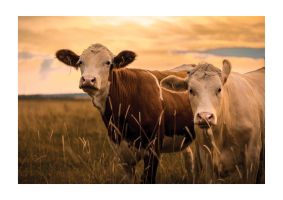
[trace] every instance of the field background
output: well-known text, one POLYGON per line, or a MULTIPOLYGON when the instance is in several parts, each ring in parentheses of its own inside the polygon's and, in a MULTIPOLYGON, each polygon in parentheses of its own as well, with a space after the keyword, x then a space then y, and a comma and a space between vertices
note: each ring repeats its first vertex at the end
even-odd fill
MULTIPOLYGON (((107 136, 107 132, 100 115, 94 107, 89 99, 30 99, 19 99, 18 108, 18 182, 21 183, 130 183, 125 174, 117 156, 111 147, 107 136)), ((157 183, 188 183, 188 180, 181 153, 162 154, 157 176, 157 183)), ((143 164, 141 161, 137 168, 137 174, 139 178, 143 169, 143 164)))

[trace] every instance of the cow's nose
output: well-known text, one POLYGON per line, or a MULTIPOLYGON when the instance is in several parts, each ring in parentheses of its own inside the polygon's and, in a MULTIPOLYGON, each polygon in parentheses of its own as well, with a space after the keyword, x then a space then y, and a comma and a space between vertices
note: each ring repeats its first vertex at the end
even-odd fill
POLYGON ((82 76, 81 79, 81 86, 80 86, 81 88, 88 87, 94 87, 96 82, 96 77, 88 76, 82 76))
POLYGON ((90 82, 94 83, 96 81, 96 77, 84 76, 82 76, 82 81, 85 82, 90 82))
POLYGON ((209 125, 214 124, 214 122, 215 118, 213 113, 205 112, 201 112, 197 114, 197 118, 198 124, 203 125, 209 125))

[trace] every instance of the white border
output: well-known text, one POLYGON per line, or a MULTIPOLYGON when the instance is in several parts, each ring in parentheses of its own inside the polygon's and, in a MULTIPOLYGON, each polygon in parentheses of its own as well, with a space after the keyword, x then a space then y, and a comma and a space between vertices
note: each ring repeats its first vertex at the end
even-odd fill
POLYGON ((82 0, 76 1, 65 0, 55 1, 28 1, 1 2, 1 62, 2 67, 1 80, 1 137, 0 143, 1 163, 0 177, 1 185, 1 199, 81 199, 85 198, 122 199, 178 199, 182 198, 213 199, 251 199, 282 198, 282 171, 283 167, 282 162, 281 148, 283 140, 281 127, 282 121, 282 89, 283 83, 282 44, 282 14, 280 1, 237 0, 233 1, 216 0, 210 1, 181 1, 177 0, 171 1, 140 1, 136 2, 132 0, 100 1, 86 1, 82 0), (17 66, 17 17, 22 15, 94 15, 112 16, 119 15, 139 15, 143 16, 148 15, 162 16, 175 15, 200 15, 266 15, 266 134, 266 185, 260 185, 136 185, 18 185, 17 162, 17 66))

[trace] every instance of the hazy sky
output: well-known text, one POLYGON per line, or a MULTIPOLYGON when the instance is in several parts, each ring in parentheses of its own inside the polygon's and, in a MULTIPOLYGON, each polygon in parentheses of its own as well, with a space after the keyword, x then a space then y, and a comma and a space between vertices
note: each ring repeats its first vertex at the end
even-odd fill
POLYGON ((96 43, 101 43, 110 49, 114 54, 118 54, 122 50, 131 50, 136 52, 138 56, 136 61, 132 63, 129 67, 134 68, 138 68, 164 70, 184 64, 204 62, 209 62, 221 68, 222 59, 226 58, 230 60, 233 67, 232 71, 245 72, 265 66, 264 65, 265 47, 265 21, 264 17, 19 17, 18 28, 18 65, 19 79, 18 84, 19 90, 19 94, 83 92, 78 87, 80 72, 66 66, 55 59, 55 52, 62 48, 68 48, 79 54, 90 45, 96 43))

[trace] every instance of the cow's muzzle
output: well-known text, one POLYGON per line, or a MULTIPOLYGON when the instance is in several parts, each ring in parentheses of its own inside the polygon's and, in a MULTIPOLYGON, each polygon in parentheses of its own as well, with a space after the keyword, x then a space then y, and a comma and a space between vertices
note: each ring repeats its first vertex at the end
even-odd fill
POLYGON ((216 119, 213 113, 205 112, 199 112, 201 113, 197 113, 196 118, 195 124, 197 124, 200 128, 205 129, 207 129, 211 127, 211 126, 216 124, 216 119))
POLYGON ((79 88, 85 90, 98 90, 97 85, 97 81, 95 77, 87 76, 82 76, 80 82, 79 88))

